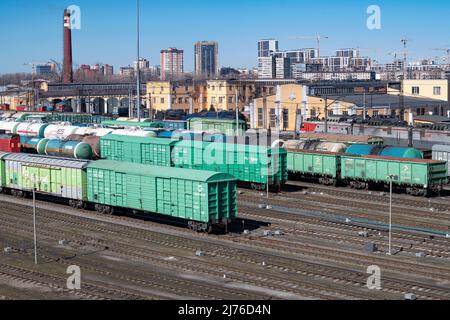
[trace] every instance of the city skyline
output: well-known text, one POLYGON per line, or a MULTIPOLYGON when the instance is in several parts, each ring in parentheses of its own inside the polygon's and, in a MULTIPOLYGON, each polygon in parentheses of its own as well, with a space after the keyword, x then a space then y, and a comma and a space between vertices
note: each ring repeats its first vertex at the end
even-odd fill
MULTIPOLYGON (((149 60, 151 65, 159 65, 161 48, 176 47, 185 51, 185 71, 194 71, 194 42, 206 40, 219 42, 219 64, 223 67, 257 67, 257 41, 267 38, 277 39, 281 50, 315 47, 315 40, 294 40, 290 37, 320 34, 329 36, 321 45, 322 55, 331 55, 337 48, 352 47, 362 47, 361 54, 369 56, 381 62, 389 62, 395 58, 387 53, 402 50, 400 40, 405 35, 414 41, 409 43, 410 60, 425 58, 444 57, 444 53, 429 49, 449 46, 445 39, 450 33, 450 22, 445 20, 445 8, 450 8, 450 4, 439 2, 439 9, 417 1, 398 1, 392 4, 384 0, 377 3, 381 9, 381 30, 370 30, 365 26, 368 15, 366 11, 371 2, 351 0, 342 1, 338 4, 328 1, 316 5, 305 1, 259 1, 257 6, 251 1, 234 5, 234 0, 224 6, 199 0, 187 3, 175 0, 173 6, 177 8, 170 15, 158 14, 167 10, 163 4, 142 1, 141 56, 149 60), (433 19, 420 16, 420 6, 433 11, 433 19), (440 31, 435 33, 427 33, 417 21, 423 21, 429 28, 440 31), (339 29, 329 23, 336 20, 339 29), (407 2, 415 9, 404 7, 407 2), (258 22, 271 21, 271 24, 258 22), (164 18, 170 16, 169 22, 164 18), (284 13, 284 19, 279 17, 284 13)), ((75 64, 94 64, 100 62, 114 65, 115 69, 132 64, 136 60, 135 47, 135 8, 131 2, 115 2, 111 6, 107 1, 99 0, 94 3, 84 0, 75 1, 43 0, 38 2, 3 0, 0 4, 0 28, 10 31, 3 36, 4 43, 14 43, 15 50, 0 50, 0 73, 31 72, 30 67, 22 65, 33 61, 46 63, 50 58, 62 63, 62 41, 61 10, 72 4, 80 5, 82 13, 81 30, 73 30, 73 58, 75 64), (99 14, 106 14, 110 19, 98 19, 99 14)))

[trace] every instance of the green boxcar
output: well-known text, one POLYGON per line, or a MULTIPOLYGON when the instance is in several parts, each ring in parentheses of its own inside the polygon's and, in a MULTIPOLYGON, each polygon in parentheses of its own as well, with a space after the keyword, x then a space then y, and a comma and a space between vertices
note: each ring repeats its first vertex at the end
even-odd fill
POLYGON ((88 198, 90 202, 111 207, 127 208, 165 215, 190 221, 207 224, 227 223, 236 217, 237 213, 236 188, 236 180, 228 174, 163 167, 135 164, 131 165, 127 163, 107 160, 100 160, 91 163, 87 168, 88 190, 88 198))
POLYGON ((8 153, 2 152, 0 152, 0 190, 2 190, 6 185, 5 186, 6 181, 5 176, 5 164, 3 160, 4 157, 8 155, 8 153))
POLYGON ((299 150, 287 149, 287 161, 288 171, 294 174, 299 174, 312 177, 326 178, 330 179, 330 183, 335 182, 340 178, 341 153, 321 152, 305 150, 299 150))
POLYGON ((38 155, 16 154, 7 154, 3 159, 5 170, 5 187, 10 189, 22 191, 31 191, 36 188, 37 192, 74 200, 85 201, 87 196, 86 191, 86 173, 84 169, 89 163, 89 161, 79 160, 68 160, 60 158, 40 156, 38 155))
POLYGON ((342 179, 353 181, 359 181, 381 183, 389 183, 389 176, 393 175, 399 178, 393 182, 394 184, 412 188, 429 189, 437 188, 445 184, 447 177, 447 167, 445 162, 441 161, 414 159, 403 159, 372 156, 363 157, 351 156, 342 156, 341 173, 342 179))
POLYGON ((109 160, 122 161, 145 164, 160 166, 172 166, 171 155, 174 146, 176 142, 169 139, 163 139, 143 137, 137 137, 121 135, 106 135, 100 139, 101 151, 101 158, 109 160))
POLYGON ((214 171, 228 173, 234 176, 240 181, 254 183, 252 184, 266 185, 267 181, 272 185, 281 186, 288 180, 287 173, 287 153, 285 149, 279 148, 273 148, 262 146, 215 142, 187 141, 179 141, 174 148, 173 155, 173 163, 177 167, 193 169, 214 171))
MULTIPOLYGON (((213 132, 218 132, 232 136, 237 134, 236 120, 226 119, 199 118, 193 118, 188 121, 188 130, 194 131, 213 132)), ((239 133, 242 136, 248 129, 246 121, 240 120, 238 125, 239 133)))

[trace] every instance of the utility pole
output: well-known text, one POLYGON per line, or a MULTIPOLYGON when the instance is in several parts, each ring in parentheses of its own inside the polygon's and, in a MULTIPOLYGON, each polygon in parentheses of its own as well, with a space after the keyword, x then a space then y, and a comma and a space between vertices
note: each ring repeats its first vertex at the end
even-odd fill
POLYGON ((33 220, 34 238, 34 251, 35 265, 39 264, 38 263, 37 256, 37 235, 36 216, 36 188, 33 187, 33 220))
POLYGON ((367 114, 366 109, 366 94, 364 91, 363 96, 363 120, 366 120, 366 112, 367 114))
POLYGON ((140 0, 137 0, 137 52, 137 66, 136 70, 137 76, 137 116, 140 123, 141 120, 141 114, 140 87, 140 36, 140 0))
POLYGON ((236 85, 235 101, 236 107, 236 136, 239 136, 239 100, 238 85, 236 85))
POLYGON ((324 108, 325 112, 325 133, 328 133, 328 98, 329 97, 325 96, 325 110, 324 108))
POLYGON ((401 39, 401 41, 404 49, 403 56, 404 54, 403 67, 403 79, 401 85, 400 109, 400 115, 401 119, 399 120, 403 121, 404 119, 405 110, 404 99, 404 88, 405 82, 408 78, 407 73, 407 44, 410 40, 405 37, 401 39))

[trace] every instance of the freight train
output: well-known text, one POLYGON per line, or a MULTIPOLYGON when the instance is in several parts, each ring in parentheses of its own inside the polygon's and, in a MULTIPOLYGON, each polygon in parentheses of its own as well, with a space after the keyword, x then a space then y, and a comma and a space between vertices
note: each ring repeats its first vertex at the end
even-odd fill
POLYGON ((75 208, 91 208, 102 214, 112 214, 117 210, 122 210, 167 216, 186 222, 191 230, 211 232, 213 226, 224 228, 237 217, 236 179, 229 174, 167 167, 165 168, 106 160, 91 161, 66 159, 56 157, 11 153, 0 153, 0 191, 19 197, 27 197, 35 190, 38 194, 52 198, 60 198, 75 208))
POLYGON ((104 159, 169 167, 173 167, 229 173, 234 176, 241 182, 250 185, 253 189, 262 190, 268 187, 279 191, 287 181, 287 154, 285 149, 247 144, 235 144, 222 141, 208 142, 200 140, 182 140, 140 137, 134 137, 125 135, 110 134, 101 138, 101 157, 104 159))
POLYGON ((409 194, 417 196, 426 196, 439 192, 448 181, 448 165, 446 161, 440 161, 425 159, 415 159, 388 157, 369 155, 354 155, 350 154, 293 149, 289 149, 287 154, 288 170, 291 175, 306 179, 312 179, 326 185, 343 185, 358 189, 368 188, 372 186, 383 186, 389 183, 389 176, 394 176, 393 185, 409 194))

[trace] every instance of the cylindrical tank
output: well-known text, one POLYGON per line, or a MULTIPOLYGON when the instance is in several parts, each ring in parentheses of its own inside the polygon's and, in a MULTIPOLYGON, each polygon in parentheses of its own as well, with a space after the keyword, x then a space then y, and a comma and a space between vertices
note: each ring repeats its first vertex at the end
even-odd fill
POLYGON ((57 124, 51 124, 45 129, 44 136, 45 138, 52 139, 57 139, 62 140, 66 139, 69 135, 75 134, 75 131, 79 128, 74 126, 69 125, 57 124))
POLYGON ((45 123, 25 122, 19 124, 16 129, 16 133, 22 136, 34 137, 38 137, 42 138, 44 137, 44 133, 46 129, 49 125, 45 123))
POLYGON ((347 147, 345 144, 341 143, 325 142, 320 142, 315 149, 315 151, 323 151, 328 152, 341 153, 346 151, 347 147))
POLYGON ((111 133, 114 135, 123 135, 139 137, 148 137, 152 138, 157 136, 156 133, 152 132, 153 131, 148 131, 132 129, 118 129, 120 130, 115 130, 111 133))
POLYGON ((101 137, 97 136, 86 136, 82 141, 90 145, 93 155, 94 158, 99 159, 100 157, 101 152, 100 145, 101 137))
POLYGON ((271 147, 274 148, 280 148, 284 147, 285 141, 280 139, 277 139, 279 140, 275 140, 272 144, 271 147))
POLYGON ((174 133, 174 131, 168 131, 167 130, 159 132, 157 136, 160 138, 166 138, 171 139, 174 133))
POLYGON ((389 157, 403 158, 416 159, 423 159, 423 153, 416 149, 412 148, 405 148, 389 147, 385 147, 379 154, 380 156, 389 157))
POLYGON ((83 141, 83 140, 86 136, 87 135, 73 134, 71 135, 70 135, 64 140, 67 141, 83 141))
POLYGON ((354 144, 354 145, 349 146, 346 151, 347 154, 358 155, 362 156, 369 155, 379 155, 379 154, 383 148, 379 146, 375 145, 354 144))
POLYGON ((45 148, 49 139, 37 137, 31 137, 21 136, 21 145, 22 151, 28 153, 32 153, 45 154, 45 148))
POLYGON ((88 143, 76 141, 64 141, 56 139, 48 140, 45 150, 45 154, 49 156, 54 156, 70 158, 81 159, 92 159, 93 155, 92 148, 88 143))
POLYGON ((105 136, 110 133, 114 131, 114 129, 103 128, 99 127, 88 126, 86 127, 79 127, 75 132, 75 134, 84 135, 105 136))
POLYGON ((287 149, 303 149, 305 144, 305 141, 297 140, 289 140, 284 143, 284 147, 287 149))
POLYGON ((21 122, 7 121, 0 121, 0 130, 6 131, 4 132, 7 133, 16 133, 17 127, 20 123, 21 122))

